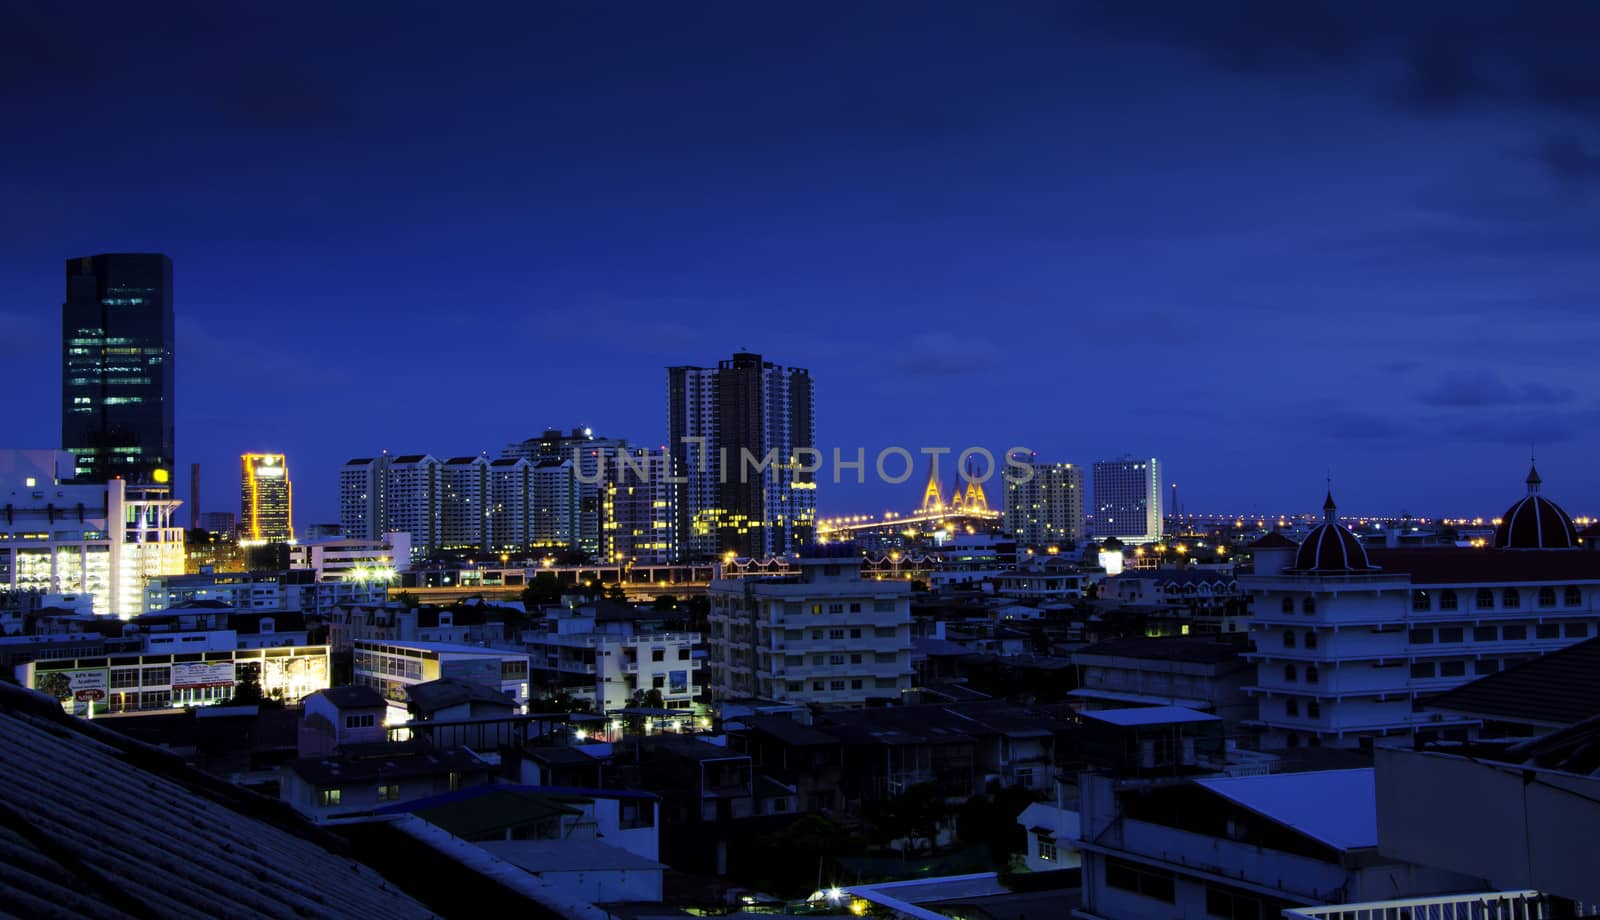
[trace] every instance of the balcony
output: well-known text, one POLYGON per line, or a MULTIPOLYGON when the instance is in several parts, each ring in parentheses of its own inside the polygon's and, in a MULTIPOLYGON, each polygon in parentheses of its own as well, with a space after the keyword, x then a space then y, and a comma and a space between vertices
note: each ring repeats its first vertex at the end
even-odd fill
POLYGON ((1553 916, 1545 897, 1536 890, 1482 893, 1296 908, 1283 911, 1284 920, 1545 920, 1553 916))

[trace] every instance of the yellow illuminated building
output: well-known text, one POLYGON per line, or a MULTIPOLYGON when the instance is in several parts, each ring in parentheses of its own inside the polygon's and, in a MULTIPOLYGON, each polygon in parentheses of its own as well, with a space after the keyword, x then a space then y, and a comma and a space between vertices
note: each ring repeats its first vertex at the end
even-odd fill
POLYGON ((247 544, 275 542, 293 542, 292 509, 292 487, 284 454, 246 453, 241 456, 241 491, 240 542, 247 544))

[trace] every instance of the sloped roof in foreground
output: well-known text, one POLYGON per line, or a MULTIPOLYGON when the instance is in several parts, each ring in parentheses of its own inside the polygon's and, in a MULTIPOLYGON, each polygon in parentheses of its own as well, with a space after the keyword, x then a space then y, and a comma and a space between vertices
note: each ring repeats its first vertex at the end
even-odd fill
POLYGON ((361 863, 334 851, 343 844, 288 812, 284 806, 188 768, 171 755, 63 713, 55 701, 12 684, 0 683, 0 891, 6 892, 0 913, 34 917, 114 918, 162 916, 220 916, 292 918, 319 916, 390 918, 430 917, 434 914, 361 863))
POLYGON ((1228 799, 1245 808, 1339 850, 1374 847, 1378 846, 1376 791, 1373 769, 1367 768, 1205 779, 1197 780, 1196 784, 1228 799))

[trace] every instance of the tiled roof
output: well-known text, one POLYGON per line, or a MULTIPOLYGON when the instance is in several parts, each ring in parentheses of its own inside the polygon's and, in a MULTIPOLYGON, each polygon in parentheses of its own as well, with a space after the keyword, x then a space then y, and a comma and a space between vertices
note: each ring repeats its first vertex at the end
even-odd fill
POLYGON ((1525 662, 1425 700, 1426 707, 1493 719, 1547 726, 1568 726, 1600 715, 1600 684, 1595 681, 1600 671, 1600 638, 1594 638, 1525 662))
POLYGON ((1278 532, 1274 531, 1258 539, 1247 546, 1248 549, 1274 549, 1278 548, 1289 549, 1296 549, 1299 544, 1278 532))
POLYGON ((16 916, 103 918, 163 916, 349 917, 398 918, 432 916, 431 912, 360 863, 329 850, 340 845, 278 804, 182 766, 174 756, 64 714, 52 699, 14 686, 0 684, 0 889, 6 893, 0 912, 16 916))
POLYGON ((1584 581, 1600 581, 1600 553, 1578 550, 1499 550, 1445 547, 1373 549, 1368 553, 1372 562, 1387 574, 1408 573, 1414 585, 1450 585, 1513 582, 1546 582, 1554 584, 1584 581))

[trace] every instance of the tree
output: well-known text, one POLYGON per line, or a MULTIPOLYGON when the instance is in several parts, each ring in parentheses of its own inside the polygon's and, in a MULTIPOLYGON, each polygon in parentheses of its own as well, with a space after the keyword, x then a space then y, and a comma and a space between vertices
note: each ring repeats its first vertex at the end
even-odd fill
POLYGON ((559 712, 572 713, 590 713, 593 707, 591 700, 573 696, 567 692, 562 690, 530 703, 529 712, 555 713, 559 712))
MULTIPOLYGON (((665 703, 660 690, 652 688, 648 690, 636 690, 629 701, 628 708, 635 709, 665 709, 665 703)), ((643 734, 646 722, 646 716, 631 712, 627 717, 626 724, 626 731, 635 734, 643 734)))
POLYGON ((541 571, 536 573, 522 593, 521 598, 526 609, 531 612, 538 607, 559 604, 564 590, 561 579, 553 572, 541 571))
POLYGON ((406 609, 416 609, 419 605, 419 600, 408 592, 401 592, 395 596, 395 600, 399 603, 406 609))
POLYGON ((873 829, 873 840, 881 845, 888 846, 901 839, 906 839, 905 855, 916 849, 919 840, 926 840, 931 846, 937 837, 940 822, 948 815, 943 790, 937 783, 929 782, 912 786, 899 796, 877 802, 868 808, 867 818, 873 829))
POLYGON ((667 594, 663 594, 657 596, 653 601, 651 607, 652 611, 665 612, 669 612, 674 611, 677 607, 677 600, 673 595, 667 594))
POLYGON ((259 705, 264 700, 260 681, 259 664, 242 664, 237 667, 231 703, 235 705, 259 705))
POLYGON ((603 590, 603 599, 622 602, 627 600, 626 592, 620 583, 606 585, 603 590))
POLYGON ((1016 820, 1026 807, 1040 798, 1031 791, 1018 785, 995 789, 992 795, 979 794, 971 797, 957 812, 957 834, 962 843, 969 846, 984 845, 995 862, 1001 866, 1007 865, 1012 854, 1024 851, 1027 847, 1026 831, 1016 820))
POLYGON ((865 842, 834 821, 818 815, 806 815, 795 820, 782 830, 757 838, 744 856, 748 859, 748 869, 761 873, 757 887, 783 897, 796 898, 805 896, 816 888, 819 878, 824 888, 840 877, 839 858, 862 854, 865 842))

